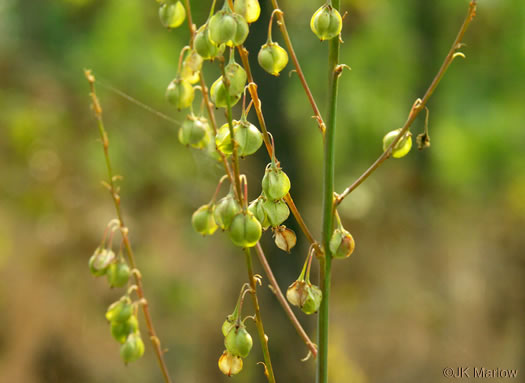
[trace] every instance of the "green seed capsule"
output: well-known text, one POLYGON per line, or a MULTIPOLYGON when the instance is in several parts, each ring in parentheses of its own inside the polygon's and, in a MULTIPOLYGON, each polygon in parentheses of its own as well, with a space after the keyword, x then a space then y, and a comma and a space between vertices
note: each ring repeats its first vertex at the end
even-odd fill
POLYGON ((262 230, 261 225, 251 212, 247 212, 245 213, 241 213, 235 216, 230 226, 230 238, 235 245, 241 247, 254 247, 262 235, 262 230))
MULTIPOLYGON (((411 133, 407 132, 398 142, 392 149, 392 158, 401 158, 405 156, 410 151, 412 146, 412 142, 411 133)), ((398 135, 402 129, 398 129, 390 132, 385 135, 383 139, 383 149, 385 152, 390 145, 395 139, 398 135)))
POLYGON ((125 343, 130 334, 137 332, 138 328, 138 321, 136 316, 132 314, 127 321, 123 322, 111 322, 111 333, 114 338, 120 343, 125 343))
POLYGON ((265 174, 262 180, 262 188, 264 193, 269 199, 274 200, 279 200, 283 198, 287 195, 289 191, 291 186, 290 181, 287 175, 283 172, 281 168, 271 164, 266 168, 265 174))
POLYGON ((184 21, 186 16, 186 11, 184 7, 180 1, 175 2, 169 1, 160 6, 159 13, 160 21, 164 27, 169 28, 176 28, 181 25, 184 21))
POLYGON ((309 315, 317 312, 320 306, 322 299, 322 291, 316 286, 310 283, 303 280, 297 280, 291 285, 289 287, 287 291, 287 298, 290 304, 300 307, 302 311, 309 315))
POLYGON ((279 200, 273 201, 268 199, 264 202, 263 207, 267 218, 271 226, 276 227, 280 225, 289 217, 290 211, 287 205, 283 200, 279 200))
POLYGON ((226 44, 231 47, 241 46, 245 41, 249 34, 249 26, 247 22, 244 17, 236 13, 233 13, 233 17, 236 23, 236 31, 234 36, 232 40, 227 42, 226 44))
POLYGON ((110 265, 115 259, 115 255, 113 251, 107 249, 103 249, 97 248, 94 253, 90 258, 88 264, 91 273, 95 276, 101 276, 105 274, 110 265))
POLYGON ((123 360, 126 364, 134 361, 140 358, 144 353, 144 344, 140 335, 137 331, 136 333, 130 334, 123 345, 121 346, 120 353, 123 360))
POLYGON ((333 8, 330 4, 325 4, 315 12, 311 19, 310 25, 313 32, 321 41, 325 40, 329 40, 334 38, 338 36, 341 32, 342 28, 342 19, 340 14, 337 9, 333 8))
POLYGON ((226 336, 224 343, 227 351, 228 351, 235 356, 239 356, 244 358, 248 356, 251 349, 253 345, 253 341, 251 336, 248 332, 243 324, 240 324, 240 326, 232 328, 226 336))
POLYGON ((208 24, 206 24, 197 30, 194 41, 194 47, 198 54, 205 60, 212 60, 217 57, 222 55, 225 48, 225 44, 220 44, 218 45, 210 39, 209 34, 209 29, 208 24))
POLYGON ((179 77, 170 83, 167 89, 166 93, 166 97, 168 101, 172 104, 179 110, 187 108, 191 106, 193 102, 194 96, 194 89, 190 82, 179 77))
POLYGON ((231 193, 230 193, 219 201, 216 206, 214 212, 214 216, 215 220, 219 227, 223 230, 228 230, 234 217, 241 212, 241 207, 237 201, 231 193))
POLYGON ((243 363, 242 358, 232 355, 229 351, 224 351, 220 358, 219 357, 218 366, 222 373, 230 377, 230 376, 238 374, 243 368, 243 363))
POLYGON ((108 281, 111 287, 123 287, 128 283, 131 272, 129 267, 126 262, 116 262, 118 263, 113 263, 108 267, 107 274, 108 281))
MULTIPOLYGON (((263 142, 262 133, 252 124, 247 121, 239 121, 233 120, 233 126, 234 136, 238 146, 237 149, 237 154, 242 157, 253 154, 259 149, 263 142)), ((218 131, 215 140, 216 146, 223 154, 228 155, 232 154, 233 149, 230 132, 229 125, 227 122, 218 131)))
POLYGON ((320 305, 322 301, 322 293, 321 289, 317 286, 309 284, 307 284, 307 294, 305 299, 302 305, 301 309, 305 314, 310 315, 316 313, 319 309, 320 305))
POLYGON ((247 74, 245 70, 239 64, 235 62, 231 62, 225 67, 225 71, 226 77, 229 81, 229 92, 230 96, 234 97, 239 95, 243 93, 244 89, 247 79, 247 74))
POLYGON ((187 117, 181 126, 178 133, 178 137, 181 144, 199 149, 205 148, 208 144, 210 140, 210 129, 208 123, 206 119, 201 117, 199 118, 191 114, 187 116, 187 117))
POLYGON ((252 23, 259 19, 261 9, 258 0, 234 0, 234 12, 243 16, 248 23, 252 23))
MULTIPOLYGON (((223 82, 222 76, 220 76, 212 85, 210 92, 210 96, 212 101, 217 108, 221 107, 223 108, 227 108, 227 101, 228 93, 225 86, 223 82)), ((232 107, 240 100, 241 96, 242 95, 230 96, 230 106, 232 107)))
POLYGON ((261 146, 263 142, 262 134, 254 125, 249 122, 245 120, 241 119, 234 127, 234 134, 235 140, 238 145, 238 155, 242 157, 254 154, 261 146))
POLYGON ((259 197, 259 198, 253 201, 249 204, 248 211, 250 211, 254 215, 261 225, 263 229, 264 230, 268 229, 271 225, 264 209, 264 203, 267 199, 262 196, 259 197))
POLYGON ((233 15, 230 8, 225 3, 225 8, 218 12, 214 14, 211 18, 209 22, 209 27, 210 39, 217 45, 229 42, 235 38, 237 27, 237 22, 233 15))
POLYGON ((281 47, 278 43, 274 42, 268 42, 262 46, 258 54, 258 61, 260 66, 266 71, 274 76, 278 76, 280 73, 286 66, 288 62, 288 55, 285 49, 281 47))
POLYGON ((193 213, 192 218, 192 223, 193 227, 196 231, 204 236, 213 234, 217 229, 218 227, 215 221, 213 212, 214 208, 213 206, 203 205, 193 213))
POLYGON ((187 80, 190 84, 194 84, 200 81, 200 72, 202 68, 203 58, 193 49, 185 58, 182 65, 181 76, 183 79, 187 80))
POLYGON ((231 313, 223 323, 221 330, 224 336, 226 337, 231 330, 235 327, 235 319, 233 315, 231 313))
POLYGON ((106 319, 110 322, 118 322, 122 323, 127 321, 132 316, 133 312, 133 305, 129 297, 126 296, 110 305, 105 315, 106 319))
POLYGON ((330 250, 334 258, 346 258, 350 256, 353 252, 355 247, 355 242, 352 235, 346 230, 341 228, 334 230, 334 231, 329 244, 330 250))
MULTIPOLYGON (((219 129, 215 138, 215 142, 217 149, 227 156, 231 155, 233 151, 233 147, 230 133, 229 124, 225 122, 219 129)), ((234 123, 235 125, 235 120, 234 123)))

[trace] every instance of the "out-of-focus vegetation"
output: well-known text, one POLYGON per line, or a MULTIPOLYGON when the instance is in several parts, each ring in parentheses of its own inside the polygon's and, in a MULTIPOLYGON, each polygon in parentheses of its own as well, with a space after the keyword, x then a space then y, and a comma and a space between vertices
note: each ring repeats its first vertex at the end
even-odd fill
MULTIPOLYGON (((82 69, 91 67, 101 82, 99 92, 111 141, 111 154, 117 173, 123 175, 122 192, 123 207, 159 334, 169 352, 165 355, 175 382, 226 382, 216 365, 223 348, 220 324, 233 307, 246 276, 242 255, 223 234, 204 239, 191 230, 190 213, 210 198, 221 168, 178 144, 175 127, 102 87, 110 84, 181 121, 185 117, 168 106, 163 98, 166 85, 175 76, 178 53, 189 37, 185 26, 170 32, 159 26, 156 1, 128 0, 3 0, 0 4, 0 336, 0 381, 21 383, 112 382, 158 382, 162 379, 149 343, 143 359, 125 368, 104 318, 105 307, 121 295, 90 275, 86 264, 113 213, 110 197, 99 183, 106 173, 82 69)), ((432 148, 421 152, 414 150, 403 160, 391 160, 342 204, 342 219, 357 241, 356 251, 348 261, 336 261, 331 317, 331 381, 335 383, 398 382, 440 382, 444 367, 471 366, 518 368, 525 365, 525 238, 525 143, 523 70, 525 66, 525 2, 480 0, 478 15, 465 39, 466 61, 456 60, 429 104, 432 148)), ((342 76, 337 153, 337 190, 342 190, 380 154, 383 134, 402 125, 414 100, 421 96, 439 67, 466 12, 467 1, 355 0, 341 2, 348 13, 343 30, 342 61, 353 68, 342 76)), ((320 238, 321 138, 296 75, 287 76, 291 65, 276 79, 257 68, 255 52, 265 39, 270 2, 262 1, 263 16, 253 27, 247 44, 270 130, 276 138, 277 153, 292 181, 292 194, 316 236, 320 238)), ((307 352, 267 287, 259 289, 277 380, 281 382, 312 382, 313 363, 299 361, 307 352)), ((309 18, 322 1, 280 1, 303 68, 321 108, 326 105, 326 45, 319 42, 309 30, 309 18)), ((263 242, 282 289, 296 278, 309 246, 291 219, 300 241, 290 256, 275 249, 268 232, 263 242)), ((263 150, 242 165, 251 182, 250 195, 256 198, 267 157, 263 150)), ((258 341, 236 381, 264 383, 258 341)), ((195 23, 204 23, 209 1, 192 1, 195 23)), ((303 324, 314 334, 314 319, 297 313, 303 324)), ((217 78, 217 70, 206 65, 207 82, 217 78)), ((424 129, 421 116, 411 130, 416 134, 424 129)), ((277 29, 273 39, 282 42, 277 29)))

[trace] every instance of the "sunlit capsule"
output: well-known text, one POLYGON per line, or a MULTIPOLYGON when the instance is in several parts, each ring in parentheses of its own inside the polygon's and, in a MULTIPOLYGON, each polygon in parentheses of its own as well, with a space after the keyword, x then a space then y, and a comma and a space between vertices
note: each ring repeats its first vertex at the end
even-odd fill
POLYGON ((330 4, 325 4, 316 11, 312 17, 310 23, 311 29, 316 36, 322 41, 331 39, 337 37, 341 33, 342 27, 342 19, 340 14, 337 9, 333 8, 330 4))
POLYGON ((230 376, 238 374, 242 370, 243 366, 243 362, 241 357, 232 355, 229 351, 224 351, 219 359, 218 364, 219 368, 224 375, 230 376))
POLYGON ((259 18, 261 10, 258 0, 234 0, 234 12, 241 15, 245 18, 248 23, 253 23, 259 18))
POLYGON ((274 76, 278 76, 280 73, 286 66, 288 62, 288 55, 285 49, 281 47, 278 43, 274 42, 266 42, 261 48, 258 54, 258 61, 260 66, 266 71, 274 76))
POLYGON ((169 28, 175 28, 179 26, 184 22, 186 15, 186 11, 182 3, 179 1, 168 0, 166 3, 161 5, 159 9, 159 17, 161 22, 164 27, 169 28))
POLYGON ((355 242, 353 236, 346 230, 342 228, 337 228, 332 235, 331 239, 329 244, 330 250, 334 258, 346 258, 350 256, 353 252, 355 247, 355 242))
POLYGON ((191 106, 194 99, 194 89, 190 82, 177 76, 169 85, 166 91, 166 97, 168 101, 172 104, 179 110, 187 108, 191 106))
POLYGON ((218 227, 215 221, 213 211, 214 207, 209 205, 203 205, 193 213, 192 218, 192 224, 194 229, 199 233, 205 236, 213 234, 217 229, 218 227))
MULTIPOLYGON (((263 141, 262 134, 255 126, 247 121, 239 121, 233 120, 233 126, 234 136, 237 143, 237 154, 242 157, 248 156, 256 152, 261 146, 263 141)), ((228 155, 232 154, 233 149, 230 132, 229 125, 227 122, 218 130, 215 141, 217 147, 223 154, 228 155)))
MULTIPOLYGON (((397 158, 401 158, 405 156, 410 151, 412 146, 412 142, 411 133, 407 132, 397 143, 392 149, 392 157, 397 158)), ((385 152, 390 145, 400 133, 401 129, 397 129, 390 132, 385 135, 383 139, 383 149, 385 152)))
POLYGON ((193 49, 185 58, 182 65, 181 77, 186 80, 192 84, 194 84, 198 82, 200 78, 200 71, 202 67, 203 62, 203 58, 193 49))
POLYGON ((222 75, 212 84, 210 91, 210 96, 212 101, 218 109, 219 107, 226 108, 228 104, 228 96, 230 101, 230 106, 233 106, 241 99, 241 94, 234 96, 229 95, 223 82, 222 75))
POLYGON ((133 312, 133 305, 129 297, 126 296, 110 305, 107 310, 105 315, 106 319, 110 322, 125 322, 132 316, 133 312))

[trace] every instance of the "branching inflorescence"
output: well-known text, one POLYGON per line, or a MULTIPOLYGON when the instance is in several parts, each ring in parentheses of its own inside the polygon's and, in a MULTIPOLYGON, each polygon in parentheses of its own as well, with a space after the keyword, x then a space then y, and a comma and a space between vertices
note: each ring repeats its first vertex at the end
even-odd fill
MULTIPOLYGON (((249 280, 242 287, 233 313, 227 317, 222 327, 225 348, 218 362, 220 370, 229 376, 241 373, 244 359, 249 355, 253 341, 245 325, 246 318, 254 319, 264 359, 264 373, 270 383, 276 382, 257 296, 257 287, 262 277, 254 273, 251 251, 253 247, 270 282, 270 286, 291 322, 317 362, 317 383, 326 383, 328 379, 328 315, 332 259, 347 259, 355 249, 354 237, 344 228, 336 207, 388 158, 401 158, 409 152, 412 146, 410 127, 422 109, 427 109, 425 132, 417 137, 419 148, 429 147, 427 102, 455 57, 464 56, 459 51, 466 29, 475 15, 476 1, 471 2, 468 14, 442 66, 422 99, 416 100, 403 127, 386 134, 383 140, 383 152, 373 165, 341 194, 334 193, 334 149, 339 78, 346 65, 339 63, 339 53, 343 23, 339 0, 328 0, 311 17, 310 28, 321 41, 329 41, 329 97, 326 123, 321 114, 300 65, 285 24, 284 13, 279 7, 277 0, 272 0, 273 10, 269 21, 267 41, 260 49, 257 55, 259 65, 271 75, 278 76, 287 65, 290 56, 322 134, 325 145, 322 242, 315 240, 290 195, 291 183, 275 153, 274 138, 268 130, 244 43, 250 31, 250 24, 259 20, 260 10, 258 0, 224 0, 221 10, 216 10, 216 0, 212 1, 209 17, 198 29, 194 24, 189 0, 157 0, 160 4, 159 15, 162 25, 170 29, 180 27, 186 19, 190 34, 189 44, 181 50, 177 74, 166 90, 166 99, 179 110, 186 109, 190 112, 179 127, 178 138, 183 145, 199 150, 221 163, 225 173, 208 203, 198 208, 192 216, 192 225, 197 232, 205 236, 214 234, 219 228, 228 234, 233 244, 243 249, 249 280), (293 250, 297 239, 295 233, 284 225, 291 212, 310 245, 304 265, 298 279, 289 286, 285 298, 267 261, 259 241, 263 233, 271 229, 277 247, 287 252, 293 250), (257 151, 264 144, 270 159, 261 182, 262 193, 253 202, 248 199, 248 177, 241 172, 241 160, 257 151), (318 313, 318 346, 311 341, 289 304, 296 306, 309 315, 318 313), (216 63, 221 73, 208 90, 202 69, 205 62, 216 63), (320 263, 319 287, 310 281, 310 271, 314 258, 320 263), (255 315, 242 317, 242 309, 246 295, 251 295, 255 315), (279 25, 286 49, 272 39, 272 27, 274 20, 279 25), (193 111, 196 90, 200 91, 202 103, 198 114, 193 111), (251 107, 255 109, 260 129, 247 119, 251 107), (214 113, 223 110, 226 122, 219 127, 214 113), (242 100, 241 115, 235 120, 232 107, 242 100), (230 187, 222 198, 218 199, 226 181, 230 187), (235 60, 238 53, 241 65, 235 60)), ((117 218, 109 224, 101 244, 89 261, 91 271, 95 276, 107 275, 110 285, 118 287, 129 285, 130 275, 135 279, 125 295, 108 309, 106 317, 111 324, 112 334, 121 344, 121 355, 126 363, 139 358, 144 350, 137 322, 137 307, 142 306, 149 334, 166 382, 170 381, 159 340, 155 332, 143 290, 141 274, 137 269, 121 211, 119 191, 112 171, 108 150, 109 144, 102 120, 102 112, 94 89, 95 77, 86 71, 104 150, 109 180, 107 184, 115 205, 117 218), (112 242, 115 231, 121 231, 122 245, 117 257, 112 250, 112 242), (134 302, 130 296, 135 291, 139 298, 134 302), (127 256, 127 262, 122 255, 123 251, 127 256)))

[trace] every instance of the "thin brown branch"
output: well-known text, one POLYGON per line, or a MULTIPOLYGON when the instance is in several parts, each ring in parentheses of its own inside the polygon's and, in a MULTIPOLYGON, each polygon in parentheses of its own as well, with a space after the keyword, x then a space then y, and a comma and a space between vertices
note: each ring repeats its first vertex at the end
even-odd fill
MULTIPOLYGON (((120 224, 120 230, 123 240, 124 246, 128 260, 132 269, 137 269, 134 255, 128 235, 128 230, 124 222, 120 204, 120 196, 116 186, 109 155, 109 141, 104 126, 100 104, 95 92, 95 78, 89 69, 84 72, 89 83, 91 92, 90 94, 93 104, 93 108, 98 124, 100 136, 103 144, 104 152, 108 175, 108 181, 118 220, 120 224)), ((137 287, 136 291, 139 298, 143 303, 142 307, 149 336, 152 344, 163 376, 166 383, 171 383, 160 340, 156 334, 150 312, 148 303, 145 296, 142 280, 140 273, 134 273, 135 283, 137 287)))
POLYGON ((273 292, 297 332, 309 349, 314 358, 317 356, 317 347, 310 339, 306 332, 301 325, 287 301, 280 288, 269 264, 266 258, 260 243, 258 243, 255 248, 260 262, 269 280, 273 292))
MULTIPOLYGON (((251 71, 251 69, 248 58, 248 52, 244 47, 240 46, 238 50, 240 54, 243 65, 247 73, 249 84, 248 88, 252 99, 254 108, 262 131, 265 145, 270 159, 274 155, 273 150, 273 146, 269 137, 260 101, 257 90, 257 86, 254 81, 251 71)), ((294 203, 290 193, 285 196, 286 203, 290 202, 289 206, 293 215, 298 223, 301 229, 311 244, 315 246, 319 253, 322 252, 318 243, 313 237, 300 213, 294 203)))
MULTIPOLYGON (((295 70, 298 76, 313 110, 315 119, 317 120, 321 133, 324 135, 326 127, 324 121, 318 108, 312 93, 309 87, 299 62, 297 57, 290 37, 285 23, 284 16, 283 12, 278 12, 278 18, 279 16, 278 24, 286 46, 293 63, 294 62, 295 70)), ((277 0, 272 0, 272 3, 274 10, 280 9, 279 5, 277 0)))
POLYGON ((457 51, 462 45, 462 40, 469 25, 475 16, 477 2, 473 0, 470 4, 468 13, 442 65, 424 95, 422 99, 418 99, 413 105, 410 111, 407 119, 397 136, 390 145, 368 169, 352 184, 348 187, 340 194, 336 196, 334 203, 334 209, 353 191, 358 187, 384 162, 390 157, 392 149, 405 134, 409 129, 419 114, 425 107, 428 101, 436 89, 441 80, 454 59, 457 51))
POLYGON ((256 321, 255 321, 259 337, 262 344, 262 349, 265 362, 265 374, 267 378, 269 383, 274 383, 276 382, 270 357, 269 349, 268 344, 268 338, 265 333, 256 292, 257 284, 256 280, 254 276, 251 254, 250 248, 244 248, 245 255, 247 268, 249 279, 250 286, 252 291, 252 295, 253 303, 255 311, 256 321))

